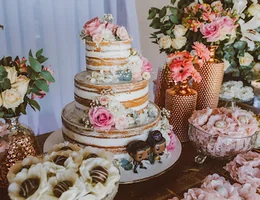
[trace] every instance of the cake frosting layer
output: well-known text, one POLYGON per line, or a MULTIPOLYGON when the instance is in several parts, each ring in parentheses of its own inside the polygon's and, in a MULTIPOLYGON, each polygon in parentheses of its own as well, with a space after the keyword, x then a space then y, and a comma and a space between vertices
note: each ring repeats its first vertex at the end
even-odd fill
POLYGON ((82 118, 75 113, 75 102, 72 102, 65 107, 62 113, 62 131, 65 139, 72 142, 85 146, 95 147, 107 150, 112 152, 116 154, 126 154, 126 147, 129 142, 136 140, 146 140, 150 131, 156 128, 160 122, 160 118, 161 114, 159 109, 154 103, 148 103, 152 106, 157 110, 157 115, 149 119, 143 124, 137 124, 124 130, 111 129, 108 131, 96 130, 92 128, 85 127, 80 121, 82 118))
POLYGON ((130 108, 134 110, 139 111, 143 109, 147 106, 148 102, 148 81, 144 80, 136 82, 131 82, 111 84, 107 85, 103 84, 96 85, 98 84, 91 83, 86 79, 87 73, 85 70, 85 72, 81 72, 76 75, 74 81, 75 85, 74 96, 77 103, 81 105, 86 107, 90 107, 91 102, 102 95, 102 92, 107 91, 111 92, 110 96, 113 96, 114 99, 118 101, 126 108, 130 108))

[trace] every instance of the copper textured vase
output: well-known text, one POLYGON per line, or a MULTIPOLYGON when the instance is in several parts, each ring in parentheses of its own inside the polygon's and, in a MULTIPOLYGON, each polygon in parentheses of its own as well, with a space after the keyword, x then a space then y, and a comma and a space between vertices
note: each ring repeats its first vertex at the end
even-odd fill
POLYGON ((161 109, 165 107, 165 98, 166 90, 172 87, 173 86, 173 82, 171 78, 171 73, 166 64, 164 67, 164 68, 159 70, 158 73, 156 82, 155 97, 155 101, 154 99, 155 104, 159 106, 161 109))
POLYGON ((181 142, 185 142, 189 141, 188 133, 189 125, 188 120, 190 117, 192 113, 196 108, 197 98, 197 92, 193 89, 191 89, 188 83, 188 80, 184 80, 186 81, 180 82, 173 88, 169 89, 167 89, 165 99, 165 108, 171 112, 171 115, 169 120, 171 125, 173 126, 173 130, 176 135, 177 135, 181 142))
POLYGON ((220 90, 222 83, 224 72, 224 63, 219 61, 215 59, 215 53, 217 46, 210 46, 209 51, 210 49, 210 60, 197 69, 200 74, 202 79, 200 83, 197 88, 198 96, 196 109, 199 110, 203 109, 208 107, 215 108, 218 106, 219 96, 220 90))
POLYGON ((23 160, 26 157, 39 155, 39 148, 37 143, 36 138, 32 130, 24 125, 20 124, 18 120, 20 118, 18 117, 12 117, 14 118, 10 118, 4 119, 8 127, 6 131, 6 134, 1 134, 0 140, 1 140, 2 149, 0 153, 0 188, 4 188, 8 187, 8 181, 6 176, 11 166, 15 164, 15 162, 19 160, 23 160), (3 150, 3 145, 5 145, 5 150, 3 150))

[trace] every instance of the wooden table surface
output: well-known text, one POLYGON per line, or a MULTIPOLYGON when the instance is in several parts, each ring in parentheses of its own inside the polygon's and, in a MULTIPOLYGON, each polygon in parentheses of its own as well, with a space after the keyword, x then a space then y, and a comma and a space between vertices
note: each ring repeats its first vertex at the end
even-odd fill
MULTIPOLYGON (((144 182, 119 186, 119 190, 115 199, 116 200, 166 200, 175 196, 180 197, 190 188, 195 187, 199 187, 202 181, 206 176, 210 174, 217 173, 223 176, 228 180, 232 181, 229 175, 223 168, 227 161, 220 160, 216 160, 209 158, 207 158, 204 164, 200 165, 194 162, 194 158, 196 155, 196 151, 190 142, 186 143, 182 143, 182 151, 181 155, 179 159, 169 171, 162 175, 144 182)), ((41 148, 42 149, 45 141, 50 134, 51 133, 47 133, 36 137, 41 148)), ((254 111, 256 114, 260 113, 260 108, 256 108, 247 105, 241 104, 239 106, 245 109, 254 111)), ((0 189, 0 200, 9 200, 6 189, 0 189)))
MULTIPOLYGON (((160 176, 144 182, 119 186, 119 190, 115 200, 166 200, 175 196, 182 197, 182 194, 190 188, 193 187, 200 186, 201 181, 205 178, 208 174, 217 173, 230 179, 229 175, 227 174, 223 168, 226 162, 225 161, 215 160, 208 158, 203 165, 199 165, 194 162, 194 158, 196 154, 195 148, 194 148, 189 141, 188 143, 182 143, 182 153, 179 159, 169 171, 164 174, 160 176)), ((44 142, 50 133, 47 133, 36 137, 42 149, 44 142)), ((8 200, 7 190, 0 189, 0 200, 8 200)))

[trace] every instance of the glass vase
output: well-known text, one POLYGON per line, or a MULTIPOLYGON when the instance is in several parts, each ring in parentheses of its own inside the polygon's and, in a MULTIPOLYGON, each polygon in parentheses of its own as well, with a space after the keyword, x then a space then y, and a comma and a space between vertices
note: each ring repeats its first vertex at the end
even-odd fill
POLYGON ((36 156, 40 153, 36 138, 33 131, 28 127, 20 123, 19 122, 19 116, 15 117, 9 118, 4 118, 5 124, 3 125, 8 126, 7 131, 2 130, 0 137, 0 145, 1 149, 0 154, 0 188, 7 188, 8 186, 7 174, 11 166, 15 164, 18 160, 22 160, 26 157, 31 156, 36 156))

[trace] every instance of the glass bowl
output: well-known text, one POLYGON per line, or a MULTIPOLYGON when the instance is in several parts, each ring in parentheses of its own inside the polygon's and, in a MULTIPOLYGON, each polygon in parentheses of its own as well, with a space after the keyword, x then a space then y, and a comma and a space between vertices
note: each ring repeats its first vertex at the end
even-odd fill
POLYGON ((236 137, 224 136, 214 135, 210 134, 207 132, 190 124, 189 127, 189 138, 192 142, 195 147, 196 147, 198 154, 195 158, 195 162, 201 164, 204 162, 207 157, 208 156, 213 158, 222 159, 231 159, 237 155, 237 154, 246 152, 254 148, 255 143, 257 135, 257 132, 250 136, 242 137, 234 138, 236 137))

